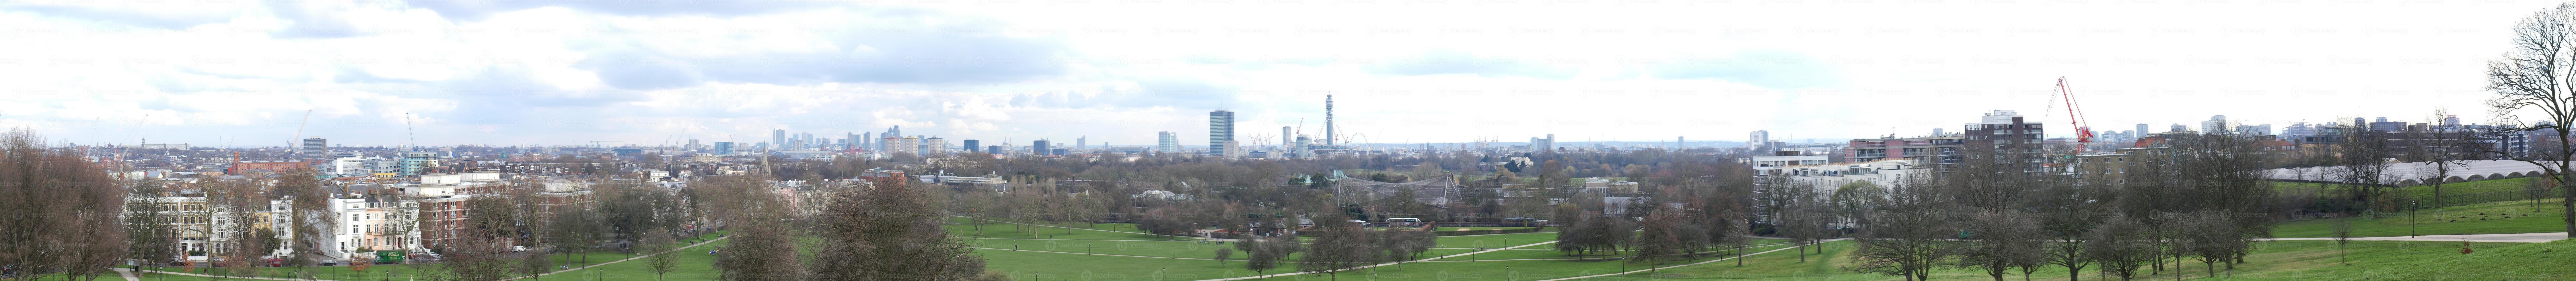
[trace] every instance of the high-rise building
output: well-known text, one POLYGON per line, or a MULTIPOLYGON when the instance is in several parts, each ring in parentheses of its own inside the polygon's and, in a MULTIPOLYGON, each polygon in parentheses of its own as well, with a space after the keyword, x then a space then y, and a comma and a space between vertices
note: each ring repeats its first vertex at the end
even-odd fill
POLYGON ((1544 138, 1536 137, 1532 137, 1530 141, 1530 149, 1533 151, 1552 151, 1555 147, 1555 139, 1553 134, 1547 134, 1544 138))
POLYGON ((982 147, 979 140, 970 139, 966 140, 961 141, 963 149, 968 152, 977 152, 982 147))
POLYGON ((986 153, 991 154, 999 155, 1003 154, 1003 146, 999 145, 990 145, 985 147, 986 153))
MULTIPOLYGON (((899 138, 903 136, 900 131, 900 125, 896 126, 892 126, 884 132, 877 136, 881 139, 899 138)), ((891 151, 896 151, 896 147, 890 146, 884 143, 879 143, 879 149, 891 153, 891 151)))
POLYGON ((736 149, 735 142, 714 142, 713 146, 714 153, 720 155, 730 155, 734 154, 736 149))
POLYGON ((772 139, 768 144, 773 146, 784 145, 788 143, 787 139, 787 135, 783 129, 774 129, 772 133, 772 139))
POLYGON ((1158 144, 1156 150, 1161 151, 1166 153, 1177 152, 1181 150, 1175 133, 1167 131, 1161 131, 1157 133, 1158 144))
POLYGON ((1049 140, 1040 139, 1032 142, 1031 149, 1033 154, 1042 156, 1047 155, 1051 155, 1052 151, 1049 140))
POLYGON ((687 140, 687 144, 683 148, 684 151, 695 151, 700 147, 700 143, 699 139, 693 138, 687 140))
POLYGON ((861 142, 859 147, 855 147, 855 149, 878 150, 874 145, 876 139, 873 132, 862 132, 860 135, 861 142))
POLYGON ((1324 140, 1322 146, 1329 147, 1336 145, 1336 130, 1334 124, 1334 103, 1331 95, 1327 95, 1325 105, 1324 140))
POLYGON ((928 156, 933 155, 945 155, 947 146, 943 137, 932 136, 931 137, 923 138, 917 150, 920 155, 928 156))
POLYGON ((1987 150, 1989 154, 1984 156, 1994 163, 2020 169, 2026 172, 2035 173, 2044 171, 2043 163, 2045 159, 2041 154, 2045 140, 2041 123, 2027 122, 2023 116, 2009 110, 1996 110, 1981 116, 1981 122, 1966 124, 1964 148, 1970 151, 1987 150))
POLYGON ((1293 132, 1293 128, 1289 126, 1283 126, 1281 136, 1282 143, 1281 144, 1283 149, 1287 149, 1296 145, 1301 141, 1292 140, 1289 136, 1295 135, 1293 132))
POLYGON ((1076 145, 1071 149, 1078 150, 1087 149, 1087 136, 1078 136, 1076 145))
MULTIPOLYGON (((1771 140, 1771 134, 1766 130, 1757 130, 1750 133, 1749 132, 1747 145, 1761 151, 1771 140)), ((1766 157, 1768 152, 1763 152, 1766 157)))
POLYGON ((327 139, 315 137, 317 138, 308 138, 303 140, 300 155, 304 159, 328 159, 333 157, 328 152, 327 139))
POLYGON ((1217 110, 1209 112, 1209 155, 1220 156, 1231 156, 1233 151, 1239 148, 1232 147, 1229 143, 1235 140, 1234 130, 1235 120, 1235 113, 1227 110, 1217 110))
POLYGON ((2235 128, 2225 119, 2224 115, 2213 115, 2210 120, 2201 122, 2201 134, 2227 134, 2235 128))
POLYGON ((924 139, 919 137, 882 137, 880 144, 884 146, 881 152, 890 154, 899 152, 904 153, 912 153, 916 155, 920 155, 927 152, 923 147, 924 139))
POLYGON ((2134 132, 2144 133, 2153 132, 2149 128, 2149 124, 2140 123, 2135 126, 2136 128, 2134 132))

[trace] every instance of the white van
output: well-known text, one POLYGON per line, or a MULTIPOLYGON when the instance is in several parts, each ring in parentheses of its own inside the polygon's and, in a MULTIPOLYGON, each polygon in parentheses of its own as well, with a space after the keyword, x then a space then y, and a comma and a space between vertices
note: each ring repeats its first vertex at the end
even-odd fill
POLYGON ((1421 222, 1420 218, 1401 217, 1396 218, 1390 218, 1386 219, 1386 222, 1421 222))

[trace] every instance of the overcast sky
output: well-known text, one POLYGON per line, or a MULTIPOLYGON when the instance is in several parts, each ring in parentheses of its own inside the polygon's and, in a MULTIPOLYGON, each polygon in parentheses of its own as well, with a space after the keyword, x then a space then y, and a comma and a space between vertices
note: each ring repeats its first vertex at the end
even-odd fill
POLYGON ((1562 141, 1743 140, 1749 130, 1770 130, 1783 139, 1834 139, 1953 130, 1990 110, 2012 110, 2059 125, 2069 118, 2051 91, 2058 77, 2067 76, 2096 130, 2197 123, 2219 113, 2252 125, 2384 116, 2418 123, 2444 107, 2468 122, 2486 123, 2483 63, 2503 53, 2512 22, 2554 2, 2520 1, 973 1, 874 3, 718 1, 115 1, 0 1, 0 106, 0 126, 31 129, 57 142, 284 145, 301 134, 350 145, 550 144, 764 141, 773 127, 825 137, 902 125, 906 134, 1027 144, 1032 139, 1146 146, 1158 131, 1175 131, 1186 145, 1206 145, 1207 110, 1234 109, 1246 144, 1291 125, 1320 136, 1325 94, 1336 96, 1339 128, 1358 141, 1383 143, 1460 142, 1486 137, 1514 142, 1553 132, 1562 141))

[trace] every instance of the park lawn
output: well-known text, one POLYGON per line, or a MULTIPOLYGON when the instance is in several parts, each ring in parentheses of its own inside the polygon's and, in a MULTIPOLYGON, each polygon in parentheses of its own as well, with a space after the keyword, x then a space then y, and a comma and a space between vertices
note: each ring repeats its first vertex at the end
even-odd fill
MULTIPOLYGON (((717 280, 717 271, 713 269, 714 256, 706 252, 720 248, 732 240, 712 242, 695 247, 682 249, 668 254, 677 255, 673 271, 662 275, 663 280, 717 280)), ((603 280, 655 280, 655 274, 651 269, 649 258, 604 265, 579 273, 566 273, 546 276, 550 277, 590 277, 603 274, 603 280)), ((809 248, 800 244, 800 249, 809 248)))
MULTIPOLYGON (((1015 280, 1164 280, 1196 280, 1251 276, 1257 275, 1243 268, 1242 261, 1227 261, 1222 264, 1218 261, 1206 260, 1152 258, 1086 255, 979 249, 974 253, 986 259, 986 270, 1009 273, 1015 280)), ((1272 273, 1294 271, 1294 264, 1283 264, 1280 269, 1273 269, 1272 273)))
MULTIPOLYGON (((1452 261, 1500 260, 1511 259, 1590 259, 1619 258, 1628 255, 1626 251, 1614 252, 1606 252, 1597 254, 1580 256, 1568 255, 1561 251, 1536 246, 1476 254, 1475 255, 1438 259, 1445 262, 1452 261)), ((1773 249, 1783 245, 1765 245, 1788 242, 1786 239, 1753 238, 1748 240, 1747 249, 1773 249)), ((1710 252, 1721 252, 1732 249, 1729 247, 1714 247, 1701 250, 1703 253, 1710 252)))
MULTIPOLYGON (((2352 237, 2410 236, 2410 227, 2414 235, 2484 234, 2556 232, 2565 231, 2565 226, 2557 202, 2563 199, 2543 199, 2538 211, 2527 201, 2507 201, 2445 208, 2418 212, 2412 220, 2406 213, 2386 213, 2382 218, 2352 218, 2352 237)), ((2331 219, 2309 219, 2279 223, 2273 230, 2273 237, 2290 238, 2333 237, 2331 219)))
POLYGON ((2377 263, 2299 277, 2326 276, 2349 277, 2355 279, 2410 280, 2537 280, 2560 279, 2576 276, 2576 267, 2564 266, 2576 262, 2576 244, 2576 240, 2562 240, 2544 243, 2506 243, 2472 244, 2473 253, 2459 254, 2455 245, 2445 242, 2436 247, 2402 249, 2402 254, 2392 254, 2377 258, 2377 263))
MULTIPOLYGON (((1643 264, 1629 263, 1623 259, 1585 261, 1545 260, 1452 262, 1418 262, 1356 270, 1340 273, 1340 278, 1356 278, 1353 280, 1367 280, 1373 273, 1378 280, 1506 280, 1536 280, 1612 273, 1649 268, 1643 264)), ((1324 280, 1329 278, 1321 274, 1266 278, 1256 280, 1324 280)), ((1711 255, 1693 258, 1684 262, 1694 262, 1724 257, 1711 255)), ((1760 250, 1766 250, 1781 247, 1767 247, 1760 250)))
MULTIPOLYGON (((1052 222, 1038 221, 1036 222, 1018 222, 1021 223, 1029 223, 1046 228, 1061 230, 1067 228, 1104 230, 1121 232, 1144 233, 1146 232, 1136 228, 1134 223, 1089 223, 1091 224, 1068 222, 1052 222)), ((964 224, 970 222, 971 218, 966 217, 950 216, 948 221, 953 224, 964 224)), ((1004 221, 997 220, 986 222, 990 224, 1008 224, 1004 221)))
POLYGON ((1440 259, 1437 261, 1472 261, 1518 259, 1561 259, 1584 258, 1599 258, 1603 256, 1569 256, 1564 253, 1553 249, 1543 250, 1531 250, 1527 248, 1497 251, 1480 253, 1469 256, 1463 256, 1440 259))
MULTIPOLYGON (((2444 196, 2441 205, 2460 206, 2511 200, 2521 198, 2518 192, 2523 192, 2530 178, 2512 178, 2443 184, 2440 190, 2444 196), (2473 196, 2458 196, 2473 194, 2473 196)), ((2430 184, 2417 186, 2397 187, 2395 191, 2412 200, 2419 201, 2424 208, 2436 208, 2434 189, 2430 184)), ((2325 184, 2301 182, 2276 182, 2276 190, 2315 190, 2325 184)))
MULTIPOLYGON (((1230 243, 1191 241, 1111 241, 976 239, 957 239, 971 246, 1004 250, 1017 249, 1022 250, 1079 253, 1088 253, 1141 256, 1210 259, 1214 258, 1213 250, 1221 248, 1233 249, 1234 245, 1230 243)), ((1245 257, 1244 253, 1237 252, 1233 257, 1239 259, 1245 257)))
MULTIPOLYGON (((2354 241, 2342 252, 2337 251, 2334 241, 2299 240, 2260 242, 2247 262, 2230 271, 2221 263, 2216 274, 2232 280, 2544 280, 2576 275, 2576 267, 2530 265, 2576 263, 2576 256, 2559 251, 2576 251, 2576 242, 2563 241, 2547 243, 2479 243, 2477 254, 2461 255, 2458 242, 2410 241, 2354 241)), ((1904 280, 1899 276, 1860 273, 1844 270, 1856 263, 1849 255, 1854 244, 1848 240, 1820 244, 1823 254, 1809 254, 1802 263, 1796 253, 1778 252, 1750 257, 1745 267, 1736 267, 1730 261, 1660 270, 1653 277, 1643 274, 1598 278, 1606 280, 1904 280)), ((2211 268, 2194 259, 2188 259, 2177 269, 2167 260, 2168 270, 2160 273, 2142 268, 2135 280, 2209 277, 2211 268)), ((1971 268, 1947 268, 1934 271, 1930 277, 1939 280, 1987 280, 1983 270, 1971 268)), ((2067 280, 2063 267, 2045 266, 2028 277, 2032 280, 2067 280)), ((2086 269, 2082 276, 2086 280, 2110 280, 2099 274, 2097 265, 2086 269)), ((2021 272, 2015 268, 2006 275, 2007 280, 2019 280, 2021 272)))
POLYGON ((1038 239, 1118 240, 1141 240, 1160 241, 1183 240, 1191 238, 1158 235, 1130 232, 1119 232, 1042 227, 1037 227, 1033 233, 1015 225, 1003 223, 991 223, 981 226, 981 230, 976 230, 977 226, 968 224, 967 218, 951 218, 953 223, 941 225, 955 236, 962 237, 1038 239))
MULTIPOLYGON (((1556 240, 1557 233, 1551 232, 1540 232, 1538 233, 1526 233, 1468 236, 1445 236, 1437 238, 1436 248, 1480 248, 1490 249, 1517 246, 1556 240)), ((1537 245, 1521 249, 1554 249, 1549 245, 1537 245)))

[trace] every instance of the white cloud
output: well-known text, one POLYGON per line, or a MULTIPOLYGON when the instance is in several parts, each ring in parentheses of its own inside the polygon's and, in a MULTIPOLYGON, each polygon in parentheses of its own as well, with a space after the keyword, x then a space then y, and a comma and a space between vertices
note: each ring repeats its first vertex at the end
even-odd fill
POLYGON ((20 1, 0 6, 0 67, 0 125, 31 128, 74 142, 268 143, 290 137, 305 109, 315 112, 306 132, 357 145, 403 144, 406 112, 425 143, 568 144, 607 139, 649 144, 674 137, 758 141, 773 127, 827 136, 904 125, 908 134, 1018 142, 1091 136, 1094 142, 1149 144, 1155 131, 1177 131, 1186 144, 1203 144, 1208 109, 1236 109, 1246 137, 1303 121, 1311 134, 1322 130, 1322 95, 1337 95, 1340 128, 1378 142, 1452 142, 1488 137, 1508 141, 1552 133, 1569 140, 1740 139, 1744 131, 1767 129, 1791 139, 1908 135, 1957 126, 1986 110, 2017 110, 2037 118, 2065 118, 2048 97, 2054 77, 2070 76, 2096 128, 2195 122, 2215 113, 2260 124, 2382 114, 2408 120, 2442 106, 2480 120, 2478 67, 2502 50, 2510 20, 2551 2, 2193 3, 1998 3, 1664 2, 1633 3, 1459 2, 1027 2, 932 1, 901 6, 687 1, 604 2, 158 1, 127 3, 20 1))

